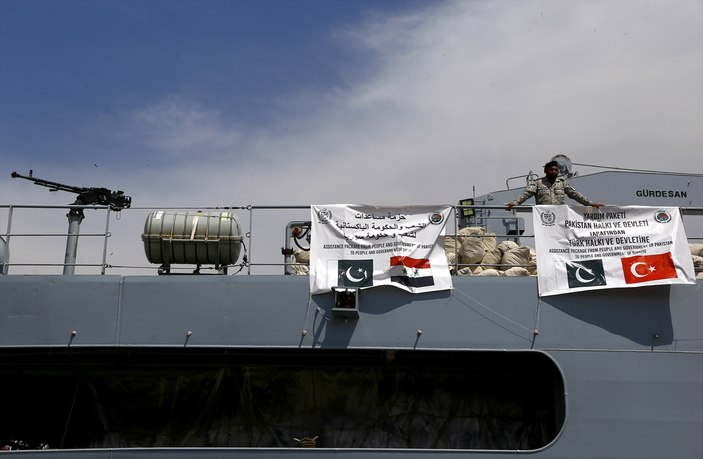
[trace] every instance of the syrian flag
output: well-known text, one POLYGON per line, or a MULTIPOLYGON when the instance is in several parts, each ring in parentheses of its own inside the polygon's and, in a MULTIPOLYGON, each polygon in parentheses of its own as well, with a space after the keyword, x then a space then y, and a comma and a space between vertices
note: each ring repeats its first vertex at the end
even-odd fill
POLYGON ((390 258, 390 274, 391 282, 399 283, 408 287, 426 287, 434 285, 434 281, 429 261, 429 259, 418 259, 405 256, 394 256, 390 258))
POLYGON ((661 254, 645 255, 635 256, 621 259, 625 282, 628 284, 640 283, 658 280, 674 278, 678 277, 671 253, 667 252, 661 254))

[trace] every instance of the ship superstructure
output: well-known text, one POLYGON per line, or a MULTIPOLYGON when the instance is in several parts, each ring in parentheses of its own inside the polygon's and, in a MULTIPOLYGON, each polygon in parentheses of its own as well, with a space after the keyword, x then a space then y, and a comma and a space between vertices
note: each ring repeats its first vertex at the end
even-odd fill
MULTIPOLYGON (((121 223, 135 216, 142 228, 128 240, 138 247, 139 262, 111 263, 114 227, 96 231, 84 225, 104 211, 112 225, 110 206, 92 206, 80 232, 74 274, 59 275, 67 260, 37 260, 23 256, 21 239, 43 240, 20 224, 21 205, 3 205, 4 275, 0 276, 0 379, 5 397, 0 440, 21 457, 336 457, 357 458, 394 457, 507 458, 524 454, 542 458, 699 458, 703 452, 703 296, 700 285, 665 285, 575 293, 540 298, 535 275, 508 276, 498 260, 490 264, 501 276, 473 275, 482 262, 465 263, 455 256, 451 290, 415 295, 389 286, 353 291, 352 303, 337 291, 311 296, 303 258, 310 238, 309 207, 283 208, 287 221, 275 231, 285 240, 274 242, 279 263, 256 259, 267 251, 256 240, 256 206, 201 209, 121 209, 121 223), (97 262, 81 258, 86 250, 97 256, 97 262), (269 274, 251 274, 256 268, 277 270, 269 274), (90 236, 101 242, 83 244, 90 236)), ((569 178, 582 193, 619 204, 672 205, 681 208, 692 248, 702 243, 703 175, 611 171, 569 178)), ((503 206, 522 190, 508 189, 465 199, 453 207, 456 217, 447 230, 453 237, 466 228, 483 227, 482 234, 532 249, 529 204, 508 212, 503 206)), ((47 209, 64 219, 65 209, 47 209)))

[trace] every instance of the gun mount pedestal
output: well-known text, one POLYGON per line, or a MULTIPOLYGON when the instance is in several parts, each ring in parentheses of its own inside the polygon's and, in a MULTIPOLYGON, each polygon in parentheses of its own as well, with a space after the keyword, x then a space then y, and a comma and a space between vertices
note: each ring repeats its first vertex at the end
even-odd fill
POLYGON ((77 248, 80 229, 80 225, 85 216, 82 209, 72 209, 66 214, 69 224, 66 248, 63 272, 64 275, 73 275, 75 271, 75 267, 77 252, 77 248))

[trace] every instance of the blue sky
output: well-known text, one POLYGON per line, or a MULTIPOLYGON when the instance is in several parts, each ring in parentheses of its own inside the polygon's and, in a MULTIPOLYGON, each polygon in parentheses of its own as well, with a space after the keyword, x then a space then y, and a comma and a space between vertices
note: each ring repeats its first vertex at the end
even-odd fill
POLYGON ((369 17, 424 6, 416 1, 278 0, 249 1, 206 0, 92 1, 86 0, 36 1, 1 0, 0 60, 0 113, 3 159, 10 156, 30 157, 47 166, 83 161, 108 164, 111 154, 129 158, 153 153, 157 164, 159 152, 139 144, 139 139, 112 136, 104 130, 125 121, 129 114, 158 104, 187 103, 234 123, 244 131, 275 122, 281 111, 292 110, 285 100, 293 94, 308 92, 324 93, 346 84, 341 73, 363 73, 369 64, 354 46, 345 46, 337 32, 369 17))
POLYGON ((703 4, 699 1, 556 1, 250 0, 60 0, 0 1, 0 195, 13 195, 19 184, 8 181, 9 171, 34 172, 57 181, 129 189, 138 202, 200 200, 229 193, 249 202, 280 200, 280 187, 294 182, 296 193, 285 198, 301 205, 326 199, 404 204, 411 202, 454 202, 473 186, 483 193, 503 186, 505 178, 536 170, 553 154, 568 154, 574 162, 625 167, 703 172, 703 4), (347 170, 353 187, 339 188, 338 171, 347 170), (396 177, 412 185, 390 190, 383 182, 396 177))
POLYGON ((351 66, 354 60, 354 50, 335 43, 334 30, 359 21, 367 14, 378 14, 392 6, 397 11, 414 4, 398 0, 389 2, 300 0, 271 0, 251 1, 201 0, 97 1, 93 0, 27 1, 2 0, 3 121, 12 127, 42 123, 44 129, 66 124, 83 116, 87 118, 140 106, 158 100, 166 94, 181 94, 247 122, 265 122, 278 97, 308 87, 326 91, 341 81, 339 61, 351 66))
MULTIPOLYGON (((703 2, 696 0, 649 1, 633 0, 568 1, 506 0, 413 1, 397 0, 0 0, 0 203, 67 205, 73 197, 9 178, 12 170, 74 185, 116 188, 133 197, 133 206, 301 205, 335 203, 391 205, 455 203, 461 198, 505 188, 505 179, 538 170, 551 156, 562 153, 583 164, 703 173, 703 2)), ((592 196, 592 200, 613 204, 607 196, 592 196)))

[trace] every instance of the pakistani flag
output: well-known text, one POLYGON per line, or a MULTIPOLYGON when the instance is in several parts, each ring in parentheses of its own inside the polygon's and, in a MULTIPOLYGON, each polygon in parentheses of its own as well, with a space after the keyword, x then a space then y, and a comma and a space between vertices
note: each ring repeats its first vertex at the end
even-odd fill
POLYGON ((594 287, 607 285, 603 264, 602 260, 596 259, 592 260, 585 260, 578 262, 566 262, 567 279, 569 288, 594 287))
POLYGON ((337 260, 338 274, 338 286, 345 287, 355 287, 359 288, 364 287, 369 287, 373 285, 373 259, 346 260, 337 260))

